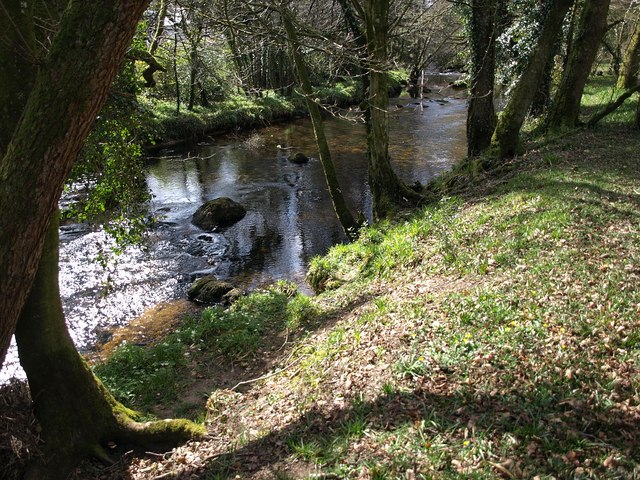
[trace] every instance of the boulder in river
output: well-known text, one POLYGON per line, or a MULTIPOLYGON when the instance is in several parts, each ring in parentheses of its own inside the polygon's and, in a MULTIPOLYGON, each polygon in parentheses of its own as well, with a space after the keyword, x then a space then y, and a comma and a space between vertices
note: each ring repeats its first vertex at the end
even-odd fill
POLYGON ((188 290, 187 295, 190 300, 200 303, 210 304, 222 302, 225 295, 234 290, 233 286, 227 282, 218 280, 212 275, 207 275, 207 276, 197 279, 188 290))
POLYGON ((246 216, 246 210, 243 206, 227 197, 221 197, 209 201, 200 206, 193 215, 192 223, 202 229, 211 231, 218 227, 227 227, 234 224, 246 216))
POLYGON ((290 155, 289 154, 288 159, 291 163, 298 164, 298 165, 307 163, 310 160, 307 156, 300 152, 299 152, 290 155))
POLYGON ((234 303, 247 293, 241 289, 237 288, 233 288, 233 289, 224 294, 221 299, 221 303, 225 305, 230 305, 234 303))

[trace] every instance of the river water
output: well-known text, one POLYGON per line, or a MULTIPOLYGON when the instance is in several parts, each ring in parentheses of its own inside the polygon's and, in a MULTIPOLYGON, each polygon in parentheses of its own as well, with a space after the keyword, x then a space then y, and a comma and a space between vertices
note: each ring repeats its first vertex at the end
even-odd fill
MULTIPOLYGON (((87 351, 96 343, 107 339, 114 327, 124 325, 154 305, 183 297, 193 279, 209 273, 249 290, 279 279, 288 279, 308 291, 304 278, 307 265, 313 256, 324 254, 331 246, 344 240, 344 235, 332 209, 309 120, 301 119, 291 123, 272 126, 247 134, 217 138, 183 152, 165 152, 148 164, 147 183, 153 197, 149 207, 159 220, 158 227, 149 233, 146 245, 129 249, 103 269, 95 260, 100 250, 108 247, 109 240, 101 230, 93 231, 77 224, 61 228, 60 269, 61 294, 70 332, 80 351, 87 351), (223 196, 229 197, 244 205, 248 212, 244 219, 222 232, 205 232, 191 224, 191 215, 204 201, 223 196), (312 158, 308 164, 294 165, 287 160, 288 153, 300 151, 312 158)), ((390 154, 397 174, 410 185, 418 181, 424 184, 466 154, 465 131, 466 101, 447 89, 442 89, 424 101, 422 109, 409 97, 393 98, 390 108, 390 154)), ((371 198, 367 185, 365 128, 354 114, 346 112, 345 117, 328 119, 325 126, 342 189, 352 209, 370 216, 371 198)), ((0 373, 0 382, 12 376, 22 376, 13 346, 0 373)))

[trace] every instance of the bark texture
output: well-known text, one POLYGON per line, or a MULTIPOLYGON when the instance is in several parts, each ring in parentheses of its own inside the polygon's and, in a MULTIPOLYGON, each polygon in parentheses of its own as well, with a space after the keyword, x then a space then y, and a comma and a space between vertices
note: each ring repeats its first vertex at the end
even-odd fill
POLYGON ((353 239, 357 236, 359 226, 347 205, 339 183, 328 143, 325 134, 322 117, 318 104, 313 99, 313 91, 305 59, 300 52, 298 37, 291 16, 291 12, 284 6, 281 14, 292 56, 301 87, 311 119, 319 155, 328 189, 334 210, 348 238, 353 239))
POLYGON ((562 26, 563 21, 569 9, 573 5, 573 0, 551 0, 549 9, 537 43, 527 67, 517 84, 504 110, 500 115, 491 143, 496 147, 498 155, 500 159, 510 158, 516 155, 520 148, 520 130, 529 109, 538 85, 542 78, 546 64, 553 51, 554 44, 562 26))
POLYGON ((14 131, 16 120, 24 109, 34 76, 36 59, 35 46, 35 35, 33 25, 33 6, 27 6, 23 7, 23 0, 5 0, 0 15, 0 62, 2 66, 2 73, 0 79, 0 156, 4 154, 14 131))
POLYGON ((640 66, 640 18, 638 18, 635 23, 634 30, 628 45, 625 50, 624 55, 617 82, 618 88, 628 89, 634 87, 637 82, 638 71, 640 66))
POLYGON ((388 149, 389 145, 388 124, 388 117, 387 52, 389 21, 389 0, 365 0, 364 5, 365 32, 367 41, 369 89, 367 101, 370 117, 370 128, 368 132, 369 174, 369 183, 372 193, 374 221, 394 213, 397 206, 405 205, 418 201, 423 198, 407 187, 398 177, 391 166, 388 149))
POLYGON ((149 0, 115 0, 100 2, 72 0, 64 13, 59 30, 47 55, 41 62, 22 116, 0 161, 0 293, 0 366, 4 360, 11 336, 35 275, 48 223, 54 212, 64 184, 75 158, 107 96, 108 90, 134 33, 138 21, 149 0))
MULTIPOLYGON (((202 434, 202 428, 184 420, 139 424, 134 421, 136 414, 119 404, 94 376, 76 350, 66 327, 58 286, 58 233, 57 210, 54 204, 54 220, 49 223, 49 218, 41 219, 48 226, 43 248, 34 281, 19 318, 15 332, 21 363, 27 374, 36 416, 42 428, 43 450, 45 454, 34 463, 26 476, 30 479, 63 479, 81 457, 92 455, 107 457, 102 448, 109 440, 129 444, 169 448, 182 441, 202 434)), ((36 88, 30 93, 36 72, 31 58, 25 55, 16 58, 25 64, 15 72, 22 72, 21 82, 13 82, 3 93, 10 97, 28 99, 32 93, 39 92, 36 88)), ((13 101, 10 114, 5 117, 5 128, 9 133, 14 131, 26 104, 13 101)), ((33 173, 31 158, 22 156, 21 167, 33 173)), ((44 111, 38 119, 42 123, 31 128, 43 127, 51 120, 44 111)), ((34 203, 42 199, 41 193, 25 190, 26 194, 32 194, 34 203)), ((66 65, 73 71, 76 66, 73 57, 67 59, 66 65)), ((20 132, 19 125, 15 135, 5 141, 15 147, 15 138, 20 132)), ((10 147, 2 160, 4 169, 11 152, 10 147)), ((24 40, 23 32, 13 31, 13 35, 24 40)), ((0 152, 4 152, 8 144, 1 143, 0 152)), ((24 23, 25 29, 29 26, 28 18, 24 23)), ((32 252, 26 251, 24 256, 32 256, 32 252)), ((16 244, 14 251, 24 246, 16 244)), ((52 103, 45 103, 42 107, 47 108, 52 103)), ((13 192, 14 198, 22 192, 13 192)), ((120 63, 116 60, 116 72, 120 63)), ((66 92, 68 99, 72 92, 66 92)), ((44 156, 51 160, 57 158, 44 156)))
POLYGON ((499 0, 472 0, 470 4, 471 14, 469 29, 469 39, 471 46, 471 79, 469 103, 467 115, 467 129, 468 157, 477 156, 491 145, 491 139, 496 123, 496 116, 494 106, 495 54, 496 26, 496 19, 499 0))
POLYGON ((585 0, 578 23, 572 49, 558 89, 549 111, 547 122, 547 128, 552 130, 562 128, 573 128, 578 124, 581 100, 584 88, 603 37, 606 27, 610 0, 585 0))
POLYGON ((32 466, 27 475, 28 479, 64 479, 80 458, 92 455, 107 457, 102 448, 110 441, 148 447, 171 448, 180 442, 202 434, 202 428, 184 420, 162 421, 139 424, 134 421, 136 414, 118 403, 93 374, 77 351, 67 330, 58 287, 58 223, 56 214, 48 229, 36 277, 20 317, 15 333, 22 366, 26 370, 36 416, 41 424, 44 456, 32 466))

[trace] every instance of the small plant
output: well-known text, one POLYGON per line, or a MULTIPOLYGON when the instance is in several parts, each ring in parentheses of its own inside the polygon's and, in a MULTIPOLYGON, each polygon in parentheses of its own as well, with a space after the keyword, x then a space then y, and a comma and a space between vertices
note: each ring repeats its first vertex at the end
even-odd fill
POLYGON ((425 357, 413 353, 408 355, 404 355, 396 364, 394 367, 395 372, 402 378, 408 378, 415 379, 425 375, 427 371, 427 366, 425 362, 425 357))

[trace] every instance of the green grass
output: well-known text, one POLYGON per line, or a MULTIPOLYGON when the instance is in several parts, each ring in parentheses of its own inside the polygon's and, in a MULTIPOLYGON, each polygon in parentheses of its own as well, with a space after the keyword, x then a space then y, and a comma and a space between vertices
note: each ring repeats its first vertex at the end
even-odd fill
MULTIPOLYGON (((339 429, 313 455, 323 459, 323 472, 355 479, 365 468, 370 478, 403 478, 408 469, 419 472, 418 478, 534 478, 637 478, 640 471, 636 424, 625 412, 640 405, 640 289, 640 141, 632 128, 633 104, 593 129, 545 141, 541 150, 520 158, 510 170, 487 175, 469 175, 467 188, 400 221, 371 227, 353 244, 334 247, 327 256, 314 259, 308 277, 314 288, 330 296, 382 282, 406 286, 443 277, 465 286, 410 298, 394 298, 383 314, 361 313, 358 325, 378 324, 389 316, 396 328, 407 328, 405 348, 395 353, 391 376, 380 383, 378 398, 370 400, 369 409, 381 411, 382 425, 375 414, 365 417, 358 430, 367 433, 366 453, 354 456, 351 450, 361 443, 339 429)), ((612 95, 598 78, 588 89, 586 100, 595 109, 612 95)))
MULTIPOLYGON (((157 143, 178 140, 194 140, 203 137, 207 134, 246 129, 264 126, 275 120, 289 119, 306 113, 305 100, 296 93, 290 98, 266 91, 263 96, 230 95, 224 100, 213 103, 211 107, 196 106, 192 111, 187 111, 183 104, 180 113, 176 113, 174 103, 156 99, 141 99, 143 106, 153 113, 153 124, 150 128, 153 132, 157 143)), ((315 89, 316 97, 321 103, 331 106, 345 107, 362 100, 362 87, 358 82, 346 81, 329 86, 320 86, 315 89)))
POLYGON ((94 367, 95 374, 103 381, 118 400, 134 407, 148 409, 155 405, 176 401, 187 384, 184 373, 192 358, 197 358, 199 364, 206 364, 210 358, 220 357, 227 361, 254 355, 265 343, 269 335, 276 335, 283 330, 303 327, 313 322, 320 310, 308 298, 300 294, 295 286, 286 282, 279 282, 265 290, 240 298, 231 308, 211 307, 204 310, 201 315, 186 318, 177 330, 152 346, 121 345, 107 361, 94 367))
MULTIPOLYGON (((210 310, 201 320, 186 324, 176 335, 197 359, 214 354, 236 357, 257 350, 265 333, 287 328, 310 329, 308 334, 297 338, 285 360, 292 367, 254 386, 250 394, 234 396, 225 413, 229 431, 210 423, 216 434, 237 446, 226 452, 223 465, 229 475, 249 476, 252 471, 241 460, 261 454, 262 466, 286 473, 289 461, 330 478, 428 479, 565 478, 627 479, 640 477, 639 416, 640 401, 640 136, 631 127, 631 108, 618 120, 612 118, 597 128, 539 140, 528 154, 514 161, 508 169, 490 172, 463 167, 438 184, 448 195, 434 203, 363 231, 359 241, 333 247, 328 255, 313 260, 308 278, 320 295, 313 299, 299 295, 286 283, 246 298, 230 311, 210 310)), ((595 80, 594 95, 608 87, 595 80)), ((208 467, 211 475, 223 468, 216 463, 208 467)), ((121 355, 132 355, 127 346, 121 355)))

